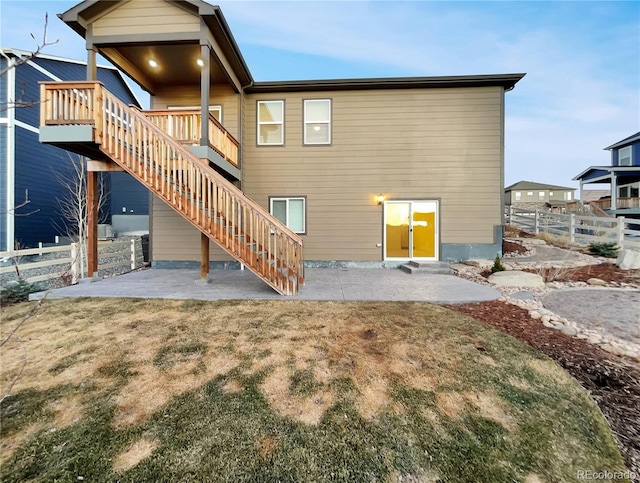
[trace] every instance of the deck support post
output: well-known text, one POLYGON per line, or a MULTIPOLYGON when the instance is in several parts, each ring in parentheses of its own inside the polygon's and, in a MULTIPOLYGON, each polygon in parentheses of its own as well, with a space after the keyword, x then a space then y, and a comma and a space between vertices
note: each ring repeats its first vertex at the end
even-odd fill
POLYGON ((209 126, 209 107, 210 85, 210 48, 208 44, 204 44, 200 46, 202 63, 201 70, 201 121, 200 146, 209 146, 209 134, 208 130, 209 126))
POLYGON ((617 208, 617 198, 618 194, 617 179, 616 175, 613 171, 611 174, 611 187, 610 192, 611 204, 610 208, 614 217, 615 215, 615 211, 617 208))
POLYGON ((97 80, 97 76, 96 49, 93 45, 89 46, 88 44, 87 49, 87 81, 93 81, 97 80))
POLYGON ((208 236, 201 232, 200 255, 201 253, 200 276, 201 280, 207 280, 209 273, 209 261, 210 257, 209 250, 210 245, 208 236))
POLYGON ((87 171, 87 202, 86 206, 87 212, 87 274, 90 279, 98 272, 98 199, 99 195, 98 190, 98 173, 93 171, 87 171))

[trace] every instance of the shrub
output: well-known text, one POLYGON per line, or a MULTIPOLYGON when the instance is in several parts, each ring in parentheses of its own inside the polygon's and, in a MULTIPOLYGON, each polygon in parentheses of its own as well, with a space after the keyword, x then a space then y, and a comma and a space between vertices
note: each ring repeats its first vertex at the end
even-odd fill
POLYGON ((496 255, 495 259, 494 260, 494 264, 491 269, 491 273, 495 273, 501 271, 505 271, 506 269, 504 265, 502 263, 499 255, 496 255))
POLYGON ((594 242, 589 244, 588 249, 589 253, 596 256, 600 256, 610 258, 616 257, 619 249, 615 242, 594 242))
POLYGON ((2 306, 29 300, 29 294, 42 290, 38 284, 30 283, 22 278, 17 279, 19 280, 6 283, 0 290, 0 303, 2 306))

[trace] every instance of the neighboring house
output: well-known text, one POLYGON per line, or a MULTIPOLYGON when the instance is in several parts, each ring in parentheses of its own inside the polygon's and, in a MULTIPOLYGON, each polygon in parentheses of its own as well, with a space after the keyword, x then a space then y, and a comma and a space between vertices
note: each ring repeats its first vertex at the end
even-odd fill
POLYGON ((581 203, 588 204, 593 201, 597 201, 603 198, 611 196, 609 190, 602 190, 599 189, 595 190, 583 190, 580 199, 581 203))
MULTIPOLYGON (((6 71, 0 78, 0 163, 0 251, 12 250, 17 242, 22 247, 37 247, 39 242, 54 243, 56 236, 66 235, 64 219, 59 212, 57 200, 68 195, 59 183, 58 176, 68 176, 70 166, 69 153, 50 145, 41 144, 39 140, 40 92, 39 81, 79 80, 86 76, 86 63, 64 58, 41 54, 11 68, 20 59, 28 58, 31 53, 17 49, 1 48, 0 53, 0 71, 6 71), (25 201, 25 192, 28 192, 29 204, 20 207, 25 201)), ((137 214, 148 216, 148 191, 124 172, 105 175, 106 185, 110 187, 112 195, 104 214, 108 222, 111 213, 121 214, 120 201, 125 198, 127 210, 135 208, 137 214), (119 203, 109 211, 109 203, 119 203)), ((97 70, 98 79, 116 96, 129 104, 140 105, 120 73, 116 68, 99 66, 97 70)))
MULTIPOLYGON (((281 293, 295 293, 303 278, 303 265, 396 266, 411 259, 455 261, 477 257, 492 258, 502 250, 505 95, 525 74, 255 82, 219 8, 202 1, 131 0, 127 1, 84 1, 59 16, 86 40, 90 66, 98 51, 151 93, 151 111, 140 113, 121 106, 116 108, 120 124, 107 113, 105 127, 77 126, 78 121, 49 111, 44 115, 41 141, 89 152, 107 168, 115 163, 144 181, 154 194, 151 219, 152 263, 154 267, 200 267, 203 278, 211 266, 245 266, 281 293), (161 150, 145 149, 146 145, 161 146, 161 150)), ((87 90, 82 99, 106 98, 98 86, 87 90)), ((46 85, 46 97, 53 100, 65 85, 46 85)), ((97 119, 107 107, 90 112, 97 119)))
POLYGON ((538 209, 549 210, 554 209, 564 211, 567 203, 575 200, 575 188, 545 184, 527 181, 520 181, 505 188, 505 205, 509 205, 518 208, 538 209))
POLYGON ((617 216, 628 216, 640 219, 640 131, 626 138, 605 148, 611 152, 611 164, 607 166, 591 166, 572 179, 580 181, 580 190, 583 191, 585 184, 610 184, 609 198, 598 202, 598 206, 602 209, 617 216))

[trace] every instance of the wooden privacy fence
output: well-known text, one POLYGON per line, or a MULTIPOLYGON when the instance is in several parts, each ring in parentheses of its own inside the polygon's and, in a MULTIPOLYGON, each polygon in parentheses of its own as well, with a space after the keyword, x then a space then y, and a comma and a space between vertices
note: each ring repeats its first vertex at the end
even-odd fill
MULTIPOLYGON (((81 263, 78 243, 73 243, 69 245, 6 251, 0 253, 0 258, 5 260, 4 266, 0 267, 0 275, 11 273, 16 273, 16 265, 21 274, 42 268, 47 273, 25 277, 26 281, 31 283, 44 282, 55 279, 68 277, 71 283, 77 283, 78 279, 84 276, 81 272, 81 263)), ((131 240, 99 243, 99 271, 117 268, 121 268, 123 272, 137 268, 137 260, 140 254, 140 250, 136 244, 136 239, 131 240)))
POLYGON ((615 242, 619 247, 640 250, 640 230, 630 229, 628 225, 635 223, 640 224, 640 220, 626 219, 622 217, 606 217, 584 216, 573 214, 561 214, 538 210, 515 208, 509 205, 506 215, 508 223, 523 230, 537 235, 544 232, 559 237, 567 237, 571 243, 586 245, 593 242, 615 242))

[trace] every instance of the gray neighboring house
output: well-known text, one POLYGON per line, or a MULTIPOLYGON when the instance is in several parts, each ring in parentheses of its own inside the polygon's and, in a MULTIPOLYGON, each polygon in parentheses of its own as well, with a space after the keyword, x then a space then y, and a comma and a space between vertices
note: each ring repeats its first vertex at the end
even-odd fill
POLYGON ((505 205, 520 208, 548 210, 552 210, 565 212, 567 203, 575 200, 575 188, 540 183, 528 181, 520 181, 505 188, 505 205))

